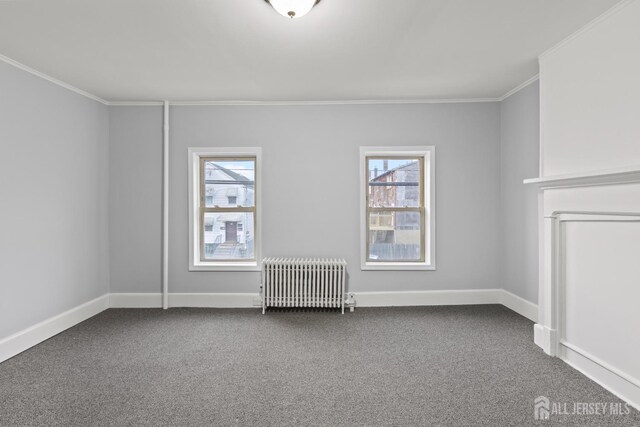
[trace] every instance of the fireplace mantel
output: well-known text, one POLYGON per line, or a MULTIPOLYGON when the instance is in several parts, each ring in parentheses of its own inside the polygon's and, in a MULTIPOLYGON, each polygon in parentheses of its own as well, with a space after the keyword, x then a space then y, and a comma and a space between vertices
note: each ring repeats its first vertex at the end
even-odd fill
POLYGON ((634 256, 639 252, 640 194, 640 165, 613 169, 549 176, 524 180, 524 184, 536 186, 539 191, 539 231, 540 251, 538 323, 534 325, 534 342, 548 354, 560 358, 640 410, 640 372, 634 364, 618 358, 614 354, 636 354, 632 333, 640 320, 640 316, 630 302, 640 297, 640 289, 637 285, 638 269, 634 256), (599 281, 607 285, 602 287, 594 286, 599 281), (626 331, 627 337, 613 331, 626 331), (603 330, 613 332, 603 336, 603 330), (608 248, 600 251, 600 244, 608 248), (580 308, 583 315, 576 316, 580 308))
POLYGON ((566 188, 601 185, 612 185, 630 183, 640 183, 640 166, 632 166, 613 169, 583 172, 558 175, 553 175, 542 177, 526 179, 522 182, 529 185, 536 185, 542 190, 561 188, 566 188))

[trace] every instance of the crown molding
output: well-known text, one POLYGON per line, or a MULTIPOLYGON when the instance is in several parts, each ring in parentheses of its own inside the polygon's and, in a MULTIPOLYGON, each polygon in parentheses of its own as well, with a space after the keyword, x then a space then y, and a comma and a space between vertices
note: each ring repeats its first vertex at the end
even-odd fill
MULTIPOLYGON (((355 100, 329 100, 307 101, 248 101, 232 100, 210 101, 168 101, 171 106, 302 106, 325 105, 365 105, 388 104, 438 104, 461 103, 483 103, 500 102, 539 79, 539 75, 535 75, 506 93, 502 96, 493 98, 468 98, 436 99, 389 99, 355 100)), ((6 63, 59 86, 107 106, 162 106, 165 101, 109 101, 34 69, 10 58, 0 54, 0 60, 6 63)))
POLYGON ((110 106, 162 106, 164 105, 164 101, 107 101, 107 105, 110 106))
POLYGON ((573 33, 538 56, 540 62, 560 48, 566 45, 581 35, 591 30, 603 21, 619 12, 637 0, 623 0, 618 3, 573 33))
POLYGON ((505 100, 512 95, 516 93, 533 83, 539 80, 539 74, 537 74, 532 77, 509 91, 499 98, 497 99, 500 103, 501 102, 505 100))
MULTIPOLYGON (((382 100, 329 100, 307 101, 251 101, 231 100, 209 101, 169 101, 171 106, 303 106, 326 105, 364 105, 387 104, 433 104, 456 103, 475 103, 498 102, 499 98, 469 98, 467 99, 404 99, 382 100)), ((111 106, 150 106, 163 105, 162 101, 116 101, 107 103, 111 106)))
MULTIPOLYGON (((539 74, 536 74, 499 97, 479 98, 425 99, 392 99, 382 100, 378 99, 364 100, 328 100, 306 101, 244 101, 240 100, 200 101, 190 101, 186 100, 178 101, 168 101, 171 106, 303 106, 326 105, 365 105, 388 104, 437 104, 460 103, 483 103, 500 102, 512 95, 518 92, 539 79, 539 74)), ((112 106, 162 106, 165 101, 106 101, 107 105, 112 106)))
POLYGON ((78 88, 32 68, 12 59, 0 54, 0 61, 4 62, 15 67, 41 78, 54 84, 93 100, 105 105, 109 105, 109 102, 97 96, 78 88))

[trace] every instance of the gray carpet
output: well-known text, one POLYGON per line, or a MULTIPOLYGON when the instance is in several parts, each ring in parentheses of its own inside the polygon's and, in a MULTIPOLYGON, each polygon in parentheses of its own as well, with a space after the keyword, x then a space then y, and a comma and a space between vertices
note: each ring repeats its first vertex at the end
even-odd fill
POLYGON ((640 425, 640 414, 634 410, 630 415, 552 415, 548 422, 533 421, 534 398, 543 395, 557 402, 620 402, 612 395, 558 359, 549 358, 533 344, 531 322, 501 306, 465 306, 457 307, 435 307, 358 309, 345 315, 319 312, 273 313, 263 316, 258 309, 111 309, 1 364, 0 369, 0 425, 128 426, 141 425, 197 426, 202 425, 411 425, 502 426, 549 425, 640 425))

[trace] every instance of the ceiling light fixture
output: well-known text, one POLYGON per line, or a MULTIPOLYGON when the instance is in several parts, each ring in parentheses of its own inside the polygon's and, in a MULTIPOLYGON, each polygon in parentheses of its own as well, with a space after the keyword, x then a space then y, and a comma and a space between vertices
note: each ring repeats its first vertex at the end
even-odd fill
POLYGON ((320 0, 264 0, 268 3, 281 15, 292 19, 301 17, 307 14, 314 6, 320 2, 320 0))

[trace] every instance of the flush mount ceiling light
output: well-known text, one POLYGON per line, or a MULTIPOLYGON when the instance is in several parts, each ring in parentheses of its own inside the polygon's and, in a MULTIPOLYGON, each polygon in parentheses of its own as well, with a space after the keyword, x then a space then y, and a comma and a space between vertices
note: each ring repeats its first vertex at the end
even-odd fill
POLYGON ((320 2, 320 0, 264 0, 268 3, 281 15, 292 19, 301 17, 307 14, 314 6, 320 2))

